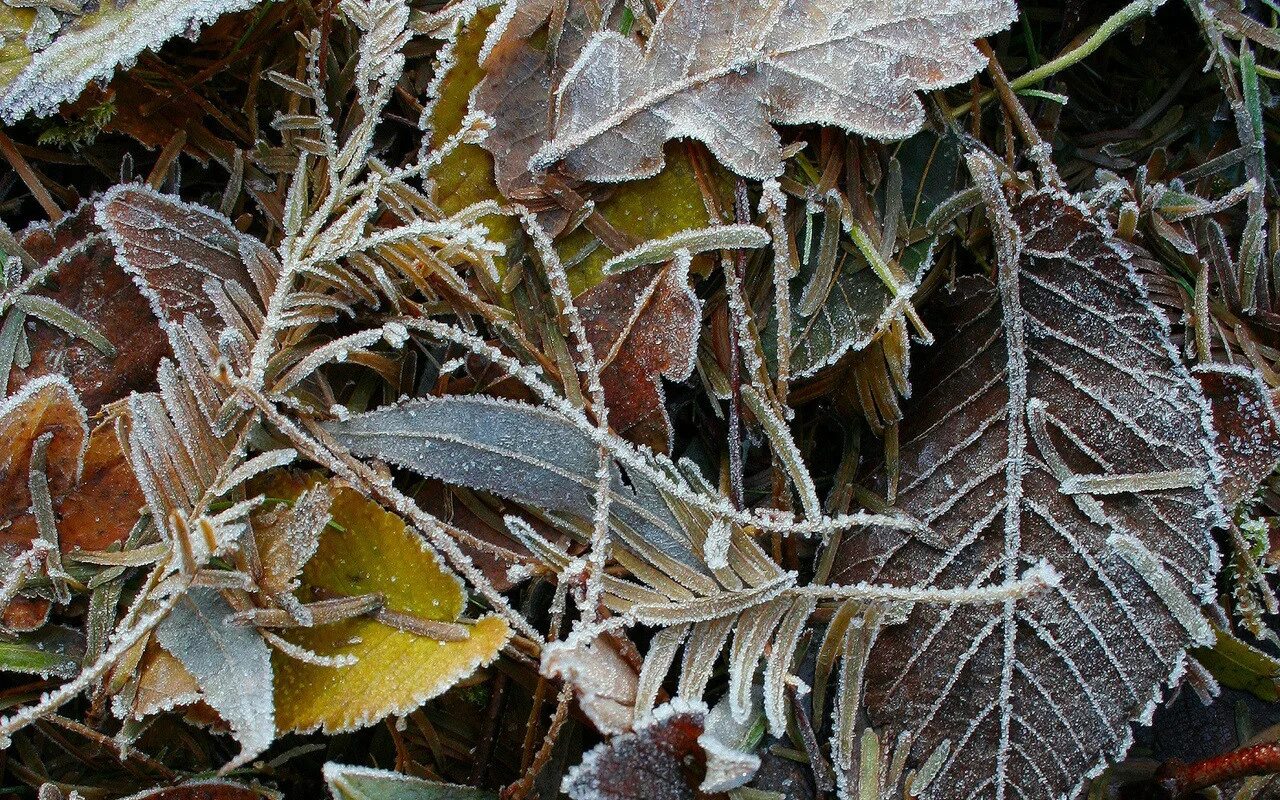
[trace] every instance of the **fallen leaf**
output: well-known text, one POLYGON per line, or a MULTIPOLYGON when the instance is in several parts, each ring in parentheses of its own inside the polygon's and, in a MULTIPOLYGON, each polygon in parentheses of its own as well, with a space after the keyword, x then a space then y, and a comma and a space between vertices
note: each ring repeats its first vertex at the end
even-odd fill
POLYGON ((761 179, 782 173, 781 140, 770 124, 824 124, 878 139, 902 139, 918 131, 925 115, 915 91, 944 88, 967 79, 985 63, 971 41, 1007 27, 1017 13, 1009 0, 938 0, 908 5, 837 0, 764 6, 748 1, 672 0, 658 18, 643 50, 634 39, 612 32, 595 33, 574 63, 557 92, 555 134, 529 162, 533 170, 544 170, 562 160, 569 174, 584 181, 615 182, 657 174, 663 163, 662 142, 683 136, 703 141, 723 164, 743 177, 761 179))
MULTIPOLYGON (((479 396, 426 397, 398 406, 390 406, 327 424, 337 440, 356 455, 375 457, 445 482, 495 493, 500 496, 588 521, 592 518, 599 448, 564 419, 537 406, 479 396)), ((655 485, 641 474, 628 473, 629 486, 614 466, 612 515, 643 541, 683 564, 698 569, 701 562, 691 549, 687 536, 655 485)))
POLYGON ((55 505, 62 548, 67 553, 77 548, 81 550, 105 550, 113 544, 123 542, 139 518, 146 501, 138 482, 122 450, 113 423, 107 421, 95 428, 91 434, 80 479, 74 491, 70 492, 55 505))
POLYGON ((327 785, 335 800, 497 800, 498 794, 493 791, 467 786, 462 786, 421 779, 397 772, 328 762, 324 765, 323 774, 327 785))
POLYGON ((133 719, 140 720, 148 716, 198 702, 203 698, 198 681, 183 665, 180 660, 158 644, 148 643, 135 670, 135 680, 128 710, 133 719))
POLYGON ((138 519, 145 499, 121 450, 113 426, 106 422, 89 434, 86 414, 67 380, 59 376, 46 376, 32 380, 0 406, 0 544, 11 557, 27 549, 39 532, 30 510, 29 467, 34 441, 43 434, 53 434, 46 455, 46 471, 61 551, 101 550, 123 540, 138 519))
POLYGON ((877 527, 845 541, 837 557, 835 582, 873 581, 901 586, 983 587, 1015 580, 1037 565, 1057 573, 1059 583, 990 604, 915 604, 903 624, 884 628, 866 660, 866 706, 884 741, 912 732, 916 766, 946 740, 951 750, 923 798, 1019 797, 1035 800, 1077 796, 1088 777, 1129 748, 1132 720, 1148 720, 1167 683, 1182 674, 1187 647, 1213 640, 1199 605, 1211 601, 1218 556, 1211 530, 1222 521, 1206 401, 1172 346, 1164 320, 1146 297, 1127 250, 1075 200, 1044 190, 1007 204, 992 172, 975 155, 971 163, 984 191, 1000 254, 998 287, 981 278, 963 280, 936 332, 940 343, 912 382, 927 391, 913 402, 901 432, 899 506, 928 527, 917 535, 877 527))
MULTIPOLYGON (((404 715, 493 660, 512 634, 504 620, 492 614, 466 626, 470 637, 463 641, 440 641, 363 617, 313 627, 284 630, 281 635, 292 643, 323 656, 352 656, 359 660, 351 666, 325 666, 301 661, 278 652, 274 654, 277 725, 280 732, 323 730, 329 734, 368 726, 392 714, 404 715)), ((419 537, 407 530, 401 519, 346 488, 334 500, 330 510, 340 530, 328 529, 304 571, 299 597, 305 601, 326 596, 355 596, 374 593, 384 596, 386 609, 427 620, 455 623, 465 608, 466 598, 461 581, 444 567, 419 537)))
POLYGON ((10 125, 29 114, 45 117, 55 112, 60 104, 75 99, 89 82, 110 79, 119 63, 133 63, 141 52, 157 47, 172 38, 211 23, 223 14, 253 7, 259 0, 134 0, 90 5, 87 13, 75 15, 64 23, 50 9, 38 10, 0 5, 0 28, 18 33, 6 37, 0 51, 0 118, 10 125))
POLYGON ((541 672, 547 677, 560 679, 574 690, 580 708, 597 730, 606 735, 631 730, 638 683, 638 670, 623 657, 617 644, 608 636, 601 636, 589 641, 573 640, 552 642, 542 649, 541 672))
POLYGON ((1221 489, 1224 505, 1233 506, 1249 496, 1280 462, 1280 418, 1277 414, 1273 392, 1254 370, 1224 365, 1205 365, 1196 369, 1195 374, 1210 404, 1218 452, 1223 463, 1224 473, 1221 489))
POLYGON ((37 437, 51 436, 46 452, 46 466, 50 495, 54 498, 65 497, 78 483, 82 473, 89 437, 86 413, 69 382, 60 376, 45 376, 31 381, 21 390, 0 402, 0 521, 4 522, 0 540, 11 558, 24 551, 38 534, 34 517, 29 513, 32 500, 29 487, 30 461, 37 437))
POLYGON ((576 300, 589 338, 602 367, 600 376, 609 412, 610 427, 627 438, 661 452, 670 452, 673 434, 666 408, 662 377, 679 382, 689 378, 695 365, 697 344, 701 329, 701 304, 689 284, 688 259, 679 259, 659 269, 637 269, 609 277, 576 300))
POLYGON ((133 278, 164 330, 181 323, 188 314, 193 315, 210 331, 218 331, 227 326, 209 292, 205 290, 206 281, 224 289, 233 286, 246 293, 271 287, 279 268, 270 252, 258 241, 239 232, 225 216, 204 207, 156 191, 139 184, 125 184, 111 188, 96 203, 96 219, 114 246, 118 262, 133 278))
MULTIPOLYGON (((710 761, 745 756, 719 740, 707 737, 708 711, 704 704, 677 699, 655 709, 646 717, 636 723, 634 731, 617 735, 588 752, 579 765, 569 770, 560 789, 573 800, 623 800, 640 797, 650 800, 692 800, 725 790, 704 785, 710 761)), ((750 755, 758 768, 759 759, 750 755)))
POLYGON ((183 665, 199 685, 202 698, 231 728, 242 749, 226 768, 243 765, 262 752, 274 741, 276 730, 272 698, 271 651, 254 627, 232 622, 234 611, 217 590, 192 586, 156 630, 156 640, 183 665))
POLYGON ((26 370, 15 365, 10 374, 10 387, 15 389, 39 375, 60 374, 70 380, 91 415, 105 404, 120 399, 132 391, 145 391, 154 384, 156 368, 168 349, 166 338, 131 280, 115 261, 113 249, 94 221, 94 205, 86 203, 53 226, 37 225, 27 229, 20 238, 23 246, 41 265, 87 240, 93 240, 87 250, 71 259, 53 274, 57 289, 40 293, 67 308, 96 328, 116 349, 115 357, 107 357, 93 344, 50 325, 38 324, 26 333, 32 358, 26 370))

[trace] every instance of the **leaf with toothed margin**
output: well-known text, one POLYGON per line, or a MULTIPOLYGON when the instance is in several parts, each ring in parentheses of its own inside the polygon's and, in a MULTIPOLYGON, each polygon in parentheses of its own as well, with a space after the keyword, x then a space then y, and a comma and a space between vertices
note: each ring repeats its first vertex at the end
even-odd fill
POLYGON ((545 170, 560 162, 574 178, 600 182, 629 180, 655 174, 663 164, 662 143, 681 137, 702 140, 725 166, 746 178, 764 179, 782 173, 781 140, 772 125, 826 124, 878 139, 902 139, 920 130, 925 113, 915 91, 944 88, 969 78, 984 63, 972 40, 1005 28, 1017 14, 1011 0, 923 0, 914 3, 856 0, 827 0, 763 4, 745 0, 673 0, 658 17, 644 49, 632 38, 612 31, 593 34, 562 81, 555 96, 553 137, 529 160, 533 170, 545 170))
POLYGON ((1043 560, 1064 577, 1056 586, 994 606, 916 605, 902 624, 883 628, 866 660, 862 681, 871 720, 887 741, 910 732, 916 766, 947 740, 951 751, 922 800, 1072 798, 1109 760, 1123 756, 1131 741, 1130 722, 1149 718, 1167 683, 1182 674, 1188 647, 1213 640, 1198 605, 1211 599, 1219 558, 1211 531, 1223 519, 1217 491, 1221 478, 1207 401, 1170 342, 1168 329, 1133 269, 1132 252, 1073 198, 1045 190, 1008 201, 989 166, 971 156, 1000 254, 997 285, 982 278, 964 279, 932 328, 939 342, 912 378, 925 393, 914 400, 900 433, 898 506, 930 526, 927 534, 911 535, 876 527, 845 541, 838 555, 835 582, 866 580, 903 585, 979 586, 1007 579, 1043 560))

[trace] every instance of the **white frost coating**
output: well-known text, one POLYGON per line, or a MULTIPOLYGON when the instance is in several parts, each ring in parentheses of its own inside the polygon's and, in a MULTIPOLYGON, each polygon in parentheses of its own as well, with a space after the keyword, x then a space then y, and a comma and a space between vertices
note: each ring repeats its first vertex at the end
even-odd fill
POLYGON ((137 0, 118 9, 110 2, 101 4, 104 10, 87 16, 93 22, 87 27, 72 26, 47 47, 34 55, 31 61, 14 79, 0 97, 0 118, 11 125, 28 114, 47 116, 55 112, 61 103, 75 99, 90 81, 109 79, 118 64, 131 64, 143 51, 157 47, 169 39, 212 23, 223 14, 247 9, 257 4, 258 0, 137 0))
POLYGON ((673 258, 681 251, 694 255, 711 250, 726 249, 755 249, 769 244, 770 236, 764 229, 748 224, 728 224, 680 231, 661 239, 647 241, 610 259, 603 265, 602 270, 606 275, 618 274, 638 267, 665 262, 673 258))
POLYGON ((584 637, 573 635, 568 640, 549 643, 542 651, 541 672, 546 677, 563 679, 565 684, 572 687, 583 712, 602 734, 615 734, 631 729, 633 721, 633 709, 637 700, 638 675, 606 636, 584 641, 584 637))
MULTIPOLYGON (((24 385, 19 391, 8 397, 0 399, 0 431, 4 428, 10 415, 24 416, 24 405, 46 390, 66 396, 61 399, 71 405, 79 422, 80 442, 77 449, 74 473, 71 477, 77 484, 83 470, 84 460, 89 444, 88 414, 73 386, 64 376, 54 374, 37 377, 24 385)), ((17 465, 0 462, 0 472, 25 470, 26 464, 17 465)))
POLYGON ((674 0, 659 15, 644 51, 631 39, 614 32, 595 33, 562 80, 556 96, 557 122, 553 137, 530 161, 531 170, 544 170, 562 159, 573 176, 601 183, 656 175, 663 163, 662 143, 683 136, 703 141, 722 163, 744 177, 763 179, 782 174, 780 138, 770 124, 829 124, 873 138, 902 139, 920 129, 925 113, 914 92, 945 87, 969 78, 984 62, 972 39, 1003 29, 1015 18, 1016 8, 1010 0, 925 0, 911 4, 857 0, 762 4, 752 0, 674 0))
POLYGON ((276 735, 270 649, 252 626, 237 625, 231 621, 234 611, 216 590, 193 586, 159 625, 156 633, 158 642, 182 663, 200 685, 204 698, 231 727, 242 748, 241 753, 223 769, 230 769, 246 763, 270 746, 276 735))

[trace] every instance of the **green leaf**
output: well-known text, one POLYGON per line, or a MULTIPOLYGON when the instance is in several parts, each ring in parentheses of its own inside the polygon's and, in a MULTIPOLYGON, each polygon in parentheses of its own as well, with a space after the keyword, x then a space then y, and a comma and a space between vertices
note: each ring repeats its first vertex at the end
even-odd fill
POLYGON ((70 628, 55 625, 45 627, 31 634, 23 635, 11 641, 0 640, 0 670, 47 676, 72 677, 79 673, 81 657, 84 649, 84 639, 82 634, 70 628))
POLYGON ((1225 631, 1215 628, 1216 641, 1212 647, 1197 648, 1191 651, 1194 656, 1221 684, 1238 690, 1250 692, 1262 700, 1273 703, 1280 701, 1280 662, 1225 631))
POLYGON ((335 800, 497 800, 497 792, 470 787, 424 780, 396 772, 329 762, 324 765, 323 774, 327 785, 335 800))

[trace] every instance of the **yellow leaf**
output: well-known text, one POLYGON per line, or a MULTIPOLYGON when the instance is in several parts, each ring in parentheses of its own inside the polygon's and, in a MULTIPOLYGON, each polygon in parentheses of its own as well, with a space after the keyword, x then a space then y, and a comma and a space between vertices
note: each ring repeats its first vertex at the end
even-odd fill
MULTIPOLYGON (((369 725, 391 714, 406 714, 494 659, 511 634, 505 620, 489 615, 470 626, 469 640, 444 642, 396 629, 367 617, 283 632, 288 641, 324 656, 351 655, 359 660, 352 666, 332 667, 306 663, 276 652, 273 656, 277 726, 280 732, 322 730, 333 733, 369 725)), ((467 603, 462 584, 399 518, 347 488, 340 490, 331 507, 334 522, 342 529, 328 528, 304 571, 299 597, 305 602, 316 596, 382 594, 388 610, 446 623, 456 621, 467 603)), ((271 496, 289 496, 268 491, 271 496)))
MULTIPOLYGON (((437 99, 431 113, 432 145, 436 148, 458 131, 468 110, 471 92, 484 76, 477 59, 488 27, 496 15, 496 8, 479 11, 459 34, 453 53, 455 62, 439 85, 437 99)), ((446 213, 452 214, 472 204, 486 200, 505 202, 495 183, 492 156, 478 144, 462 144, 444 158, 430 173, 435 185, 432 197, 446 213)), ((502 243, 510 248, 520 235, 519 224, 509 216, 491 215, 483 219, 492 241, 502 243)), ((506 276, 507 260, 504 255, 494 258, 500 275, 506 276)))
MULTIPOLYGON (((660 173, 650 178, 621 185, 610 197, 597 203, 596 209, 612 226, 638 243, 667 237, 678 232, 724 222, 710 219, 694 170, 683 145, 675 143, 666 147, 666 165, 660 173)), ((615 254, 602 245, 582 258, 569 272, 571 290, 577 295, 599 284, 603 278, 602 266, 615 254)), ((593 243, 595 237, 582 227, 557 241, 557 247, 562 259, 569 263, 577 261, 575 255, 593 243)), ((732 208, 732 189, 727 174, 716 165, 711 169, 722 208, 732 208)))

